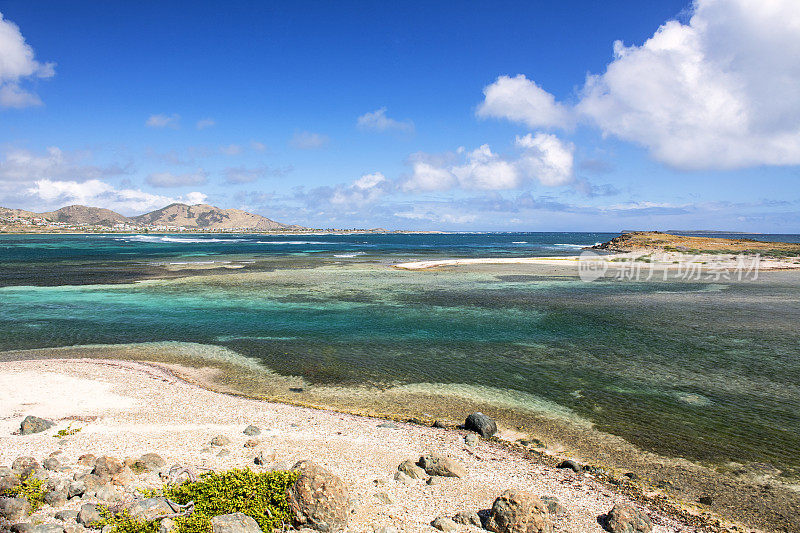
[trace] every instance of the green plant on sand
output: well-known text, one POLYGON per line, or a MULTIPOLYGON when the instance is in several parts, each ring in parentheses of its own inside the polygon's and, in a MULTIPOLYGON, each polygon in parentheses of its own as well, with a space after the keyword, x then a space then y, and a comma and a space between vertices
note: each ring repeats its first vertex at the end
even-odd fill
MULTIPOLYGON (((235 469, 223 472, 210 472, 201 475, 197 481, 187 481, 177 486, 165 486, 162 490, 163 497, 182 505, 194 502, 193 513, 174 518, 177 526, 176 533, 211 533, 210 521, 213 517, 231 513, 240 512, 253 518, 266 533, 289 522, 289 504, 286 496, 288 487, 296 481, 298 473, 282 471, 259 473, 246 469, 235 469)), ((133 518, 126 512, 115 514, 106 512, 102 526, 112 525, 114 533, 157 533, 159 529, 159 521, 144 521, 133 518)))
POLYGON ((61 438, 73 435, 81 431, 81 427, 73 429, 70 424, 67 428, 60 430, 53 435, 54 438, 61 438))

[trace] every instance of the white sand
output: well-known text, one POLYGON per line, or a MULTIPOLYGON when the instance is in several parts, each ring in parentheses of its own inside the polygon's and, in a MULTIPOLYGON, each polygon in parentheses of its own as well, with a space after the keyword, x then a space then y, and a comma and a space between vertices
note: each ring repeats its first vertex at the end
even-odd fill
MULTIPOLYGON (((628 501, 588 475, 536 465, 524 459, 520 453, 484 441, 472 449, 463 444, 463 432, 400 424, 398 429, 378 428, 381 420, 246 399, 212 392, 175 378, 159 367, 140 363, 88 360, 49 360, 0 363, 0 465, 8 465, 19 455, 32 455, 41 460, 53 451, 62 450, 61 463, 72 464, 84 453, 107 454, 123 459, 151 452, 160 453, 168 462, 217 469, 251 466, 257 450, 242 447, 248 437, 241 432, 250 423, 264 428, 262 447, 276 450, 277 461, 289 466, 302 459, 312 459, 345 479, 358 505, 351 519, 351 531, 372 533, 374 527, 393 525, 405 531, 433 533, 430 521, 438 516, 490 508, 495 497, 509 487, 558 497, 569 513, 556 518, 557 531, 603 531, 596 519, 616 503, 628 501), (393 480, 398 463, 430 451, 451 455, 467 467, 467 479, 444 478, 440 484, 428 485, 420 481, 407 485, 393 480), (61 419, 56 428, 30 436, 11 435, 25 414, 61 419), (226 434, 233 442, 227 447, 232 454, 223 458, 202 451, 216 434, 226 434), (63 440, 53 438, 54 432, 70 424, 83 430, 63 440), (384 492, 393 502, 387 505, 375 497, 384 492), (98 417, 85 422, 76 422, 65 417, 98 417)), ((696 531, 652 510, 650 514, 658 532, 696 531)), ((463 531, 478 529, 462 525, 463 531)))

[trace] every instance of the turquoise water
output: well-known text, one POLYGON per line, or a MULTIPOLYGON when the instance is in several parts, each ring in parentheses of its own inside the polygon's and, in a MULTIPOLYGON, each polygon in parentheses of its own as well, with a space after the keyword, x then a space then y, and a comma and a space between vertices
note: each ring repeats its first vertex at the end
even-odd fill
POLYGON ((800 350, 800 276, 793 272, 764 273, 757 281, 744 283, 620 282, 609 279, 583 284, 575 276, 517 266, 448 269, 413 273, 389 268, 388 263, 421 258, 569 254, 605 238, 603 234, 495 234, 483 235, 244 237, 220 236, 216 242, 190 235, 180 243, 151 236, 0 237, 0 253, 6 286, 0 289, 0 350, 86 345, 176 341, 226 347, 286 376, 300 376, 310 384, 383 385, 426 383, 475 385, 501 391, 516 391, 552 404, 648 450, 720 464, 730 461, 772 463, 792 478, 800 471, 800 350), (192 277, 131 283, 131 271, 157 274, 164 264, 190 262, 228 261, 246 265, 240 270, 194 272, 192 277))

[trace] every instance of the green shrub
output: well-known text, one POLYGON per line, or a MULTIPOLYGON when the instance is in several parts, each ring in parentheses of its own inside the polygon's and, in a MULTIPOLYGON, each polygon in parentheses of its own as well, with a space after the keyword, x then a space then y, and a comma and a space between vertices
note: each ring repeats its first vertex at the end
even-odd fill
POLYGON ((22 479, 20 484, 7 490, 2 494, 3 496, 22 497, 26 498, 30 506, 32 511, 36 511, 44 502, 44 496, 46 492, 46 488, 43 481, 29 475, 22 479))
POLYGON ((180 533, 206 533, 210 531, 210 519, 219 515, 240 512, 252 517, 259 525, 263 531, 268 532, 289 521, 289 506, 286 496, 286 489, 297 480, 297 473, 281 471, 277 472, 257 473, 247 469, 237 469, 218 473, 212 472, 201 475, 199 480, 195 482, 188 481, 177 486, 164 489, 164 496, 183 505, 193 500, 196 508, 191 515, 176 519, 180 533))

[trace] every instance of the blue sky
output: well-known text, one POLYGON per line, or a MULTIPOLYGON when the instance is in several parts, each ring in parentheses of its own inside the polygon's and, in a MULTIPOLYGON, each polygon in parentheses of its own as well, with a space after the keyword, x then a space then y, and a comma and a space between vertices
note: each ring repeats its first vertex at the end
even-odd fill
POLYGON ((72 203, 96 205, 133 215, 179 200, 247 209, 281 221, 317 227, 384 227, 394 229, 511 230, 719 229, 800 233, 800 196, 797 184, 800 155, 800 39, 800 6, 794 1, 699 0, 690 2, 428 2, 346 2, 226 3, 9 1, 0 3, 0 205, 45 210, 72 203))

